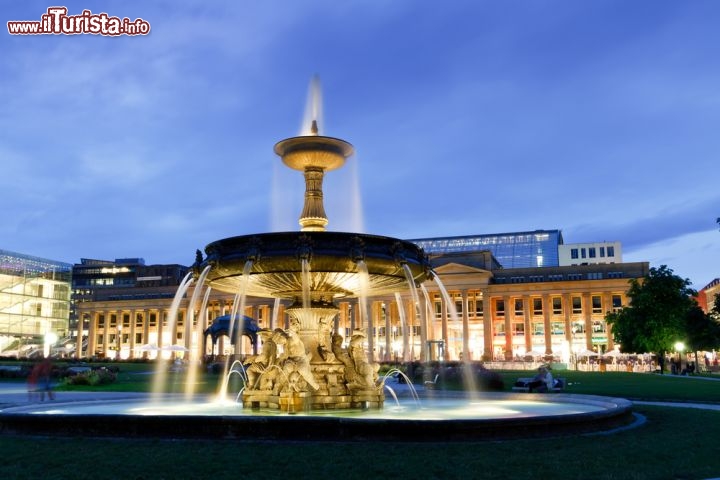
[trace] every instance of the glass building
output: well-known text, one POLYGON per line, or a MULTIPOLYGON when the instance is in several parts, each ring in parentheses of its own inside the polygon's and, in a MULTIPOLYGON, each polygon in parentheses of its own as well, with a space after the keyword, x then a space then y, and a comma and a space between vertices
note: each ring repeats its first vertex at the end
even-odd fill
POLYGON ((45 341, 54 335, 59 339, 69 335, 69 314, 72 265, 4 250, 0 250, 0 356, 31 356, 42 351, 45 341))
POLYGON ((430 238, 409 240, 422 248, 430 255, 437 254, 471 252, 489 250, 498 262, 504 268, 559 267, 559 245, 564 244, 560 230, 536 230, 534 231, 509 233, 430 238))

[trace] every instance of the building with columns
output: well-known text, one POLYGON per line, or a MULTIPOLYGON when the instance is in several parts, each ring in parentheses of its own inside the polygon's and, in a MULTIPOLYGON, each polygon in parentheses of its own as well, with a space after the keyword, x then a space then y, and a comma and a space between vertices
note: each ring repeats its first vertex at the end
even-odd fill
MULTIPOLYGON (((415 290, 408 289, 391 296, 368 298, 366 308, 360 308, 359 299, 338 299, 336 303, 340 311, 332 323, 333 330, 348 340, 354 331, 363 330, 367 335, 368 348, 376 361, 485 359, 509 360, 530 355, 552 356, 559 361, 569 361, 573 353, 589 350, 603 352, 614 348, 612 334, 604 320, 604 314, 627 304, 628 279, 645 277, 650 267, 647 262, 511 268, 503 268, 489 250, 433 253, 430 258, 436 277, 415 290), (362 310, 368 311, 366 319, 359 316, 362 310)), ((130 286, 97 288, 90 297, 75 305, 79 325, 83 325, 83 334, 77 336, 78 357, 150 358, 183 354, 177 351, 199 348, 206 356, 254 353, 255 347, 246 336, 239 345, 232 345, 227 337, 221 338, 215 347, 203 333, 216 317, 232 314, 234 300, 233 295, 211 291, 206 298, 191 285, 174 301, 176 291, 183 280, 171 275, 177 285, 144 285, 142 281, 130 286), (172 345, 180 347, 174 351, 166 348, 172 345), (188 311, 190 303, 198 306, 188 311)), ((290 302, 263 298, 247 297, 241 313, 250 317, 262 328, 286 328, 288 320, 285 310, 290 302)))

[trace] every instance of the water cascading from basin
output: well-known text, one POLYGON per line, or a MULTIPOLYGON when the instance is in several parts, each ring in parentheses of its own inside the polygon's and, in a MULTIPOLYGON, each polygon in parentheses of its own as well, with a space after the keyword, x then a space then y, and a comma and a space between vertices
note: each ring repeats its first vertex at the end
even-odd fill
MULTIPOLYGON (((168 370, 167 366, 164 361, 163 354, 164 351, 170 351, 172 356, 175 337, 174 333, 176 329, 177 319, 180 304, 185 294, 190 286, 195 280, 192 270, 183 279, 180 283, 172 302, 167 318, 167 331, 171 332, 168 346, 164 345, 163 338, 158 338, 157 361, 153 379, 151 401, 156 402, 160 401, 165 389, 166 385, 168 370)), ((159 321, 162 326, 163 321, 162 316, 159 321)))

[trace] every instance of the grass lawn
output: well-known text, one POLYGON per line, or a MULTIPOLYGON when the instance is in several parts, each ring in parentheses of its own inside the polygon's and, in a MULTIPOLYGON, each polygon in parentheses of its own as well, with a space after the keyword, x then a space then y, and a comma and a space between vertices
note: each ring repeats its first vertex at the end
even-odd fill
MULTIPOLYGON (((232 441, 148 440, 0 437, 0 477, 16 479, 46 478, 91 479, 182 479, 187 478, 252 479, 340 477, 344 479, 407 478, 467 479, 472 478, 512 479, 702 479, 720 476, 720 458, 718 444, 720 437, 720 411, 637 405, 634 410, 647 420, 638 428, 602 435, 520 440, 447 443, 442 441, 417 443, 319 442, 254 442, 251 438, 232 441)), ((596 394, 642 399, 720 403, 720 382, 678 377, 614 372, 601 373, 568 371, 555 373, 568 379, 570 393, 596 394)), ((122 374, 112 388, 121 389, 123 381, 145 390, 149 375, 127 371, 125 380, 122 374)), ((508 390, 514 379, 529 372, 501 372, 508 390)))

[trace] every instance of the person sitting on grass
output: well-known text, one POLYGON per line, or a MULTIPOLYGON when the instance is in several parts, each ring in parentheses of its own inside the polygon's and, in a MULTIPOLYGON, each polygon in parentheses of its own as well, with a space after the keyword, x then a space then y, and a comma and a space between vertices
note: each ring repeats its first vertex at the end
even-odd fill
POLYGON ((538 372, 532 380, 528 385, 528 392, 531 393, 534 391, 539 393, 546 392, 552 389, 553 383, 553 378, 551 372, 547 366, 544 365, 539 367, 538 372))

